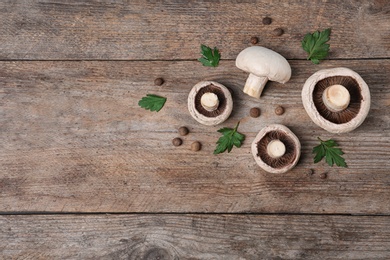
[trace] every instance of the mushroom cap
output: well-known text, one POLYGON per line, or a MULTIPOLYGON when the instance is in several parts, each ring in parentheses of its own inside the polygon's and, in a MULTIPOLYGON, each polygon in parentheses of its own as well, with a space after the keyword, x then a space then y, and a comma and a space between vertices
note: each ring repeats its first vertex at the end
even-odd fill
POLYGON ((316 72, 308 78, 304 84, 302 91, 302 102, 307 113, 313 122, 322 128, 332 133, 344 133, 352 131, 362 124, 369 112, 371 101, 370 92, 366 83, 358 73, 348 68, 342 67, 325 69, 316 72), (360 106, 356 115, 350 121, 343 123, 338 123, 332 122, 323 117, 318 110, 314 102, 313 95, 314 90, 318 82, 327 78, 336 77, 334 76, 339 76, 352 78, 357 83, 361 98, 360 102, 360 106))
POLYGON ((250 73, 255 75, 259 77, 267 77, 269 80, 274 81, 281 83, 286 83, 290 79, 291 75, 291 68, 287 60, 283 56, 276 52, 267 48, 259 46, 251 46, 241 51, 238 55, 236 59, 236 67, 242 70, 250 73))
POLYGON ((194 86, 191 90, 188 97, 188 109, 191 115, 195 120, 204 125, 208 125, 213 126, 217 125, 225 121, 230 115, 232 111, 233 107, 233 102, 231 94, 229 90, 223 85, 217 82, 213 81, 201 81, 194 86), (204 88, 209 86, 212 85, 217 88, 219 93, 217 96, 221 94, 224 96, 224 102, 219 101, 219 105, 224 107, 223 111, 219 115, 215 116, 206 116, 200 112, 197 108, 196 102, 200 102, 201 97, 198 97, 198 93, 204 88))
POLYGON ((301 151, 301 145, 299 140, 295 134, 291 130, 285 126, 280 124, 271 124, 260 131, 255 138, 251 145, 251 151, 254 158, 257 164, 266 171, 272 173, 284 173, 288 171, 294 167, 297 163, 300 157, 301 151), (258 154, 259 153, 258 148, 258 143, 269 133, 274 131, 282 133, 287 136, 290 142, 293 143, 295 156, 292 159, 285 167, 275 168, 271 166, 264 161, 262 159, 258 154))

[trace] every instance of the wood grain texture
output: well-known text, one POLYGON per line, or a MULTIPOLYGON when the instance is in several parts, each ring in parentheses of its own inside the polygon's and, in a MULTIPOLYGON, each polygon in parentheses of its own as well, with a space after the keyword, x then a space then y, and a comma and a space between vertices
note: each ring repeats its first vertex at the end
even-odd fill
POLYGON ((193 60, 199 58, 200 44, 216 46, 221 50, 223 59, 234 59, 243 48, 247 47, 251 37, 256 35, 259 39, 259 45, 271 48, 290 59, 306 59, 306 54, 301 47, 301 41, 307 32, 332 28, 330 59, 390 58, 390 27, 389 22, 390 2, 386 0, 330 1, 263 1, 178 1, 174 0, 161 2, 136 0, 72 1, 57 1, 53 0, 35 1, 21 0, 19 1, 1 1, 0 6, 0 60, 88 60, 193 60), (262 25, 262 19, 267 16, 273 18, 272 25, 262 25), (273 30, 277 28, 282 28, 285 33, 281 36, 273 36, 273 30))
POLYGON ((44 0, 0 1, 0 259, 250 259, 390 259, 390 27, 390 2, 386 0, 308 1, 216 1, 80 0, 76 1, 44 0), (344 66, 361 74, 371 90, 372 108, 364 124, 350 134, 330 134, 313 123, 302 106, 301 91, 305 80, 317 70, 344 66), (273 49, 289 59, 292 69, 292 79, 285 85, 269 81, 259 101, 241 92, 247 75, 235 67, 234 60, 239 52, 250 44, 251 36, 259 37, 259 45, 273 49), (269 174, 258 167, 251 155, 250 146, 259 129, 273 123, 285 124, 299 137, 303 152, 296 168, 285 174, 269 174), (232 91, 234 106, 232 116, 219 127, 200 126, 187 111, 187 97, 191 87, 202 80, 213 80, 222 83, 232 91), (332 27, 329 59, 316 66, 308 61, 300 43, 306 33, 332 27), (312 151, 318 136, 324 139, 334 138, 341 146, 349 168, 328 167, 325 162, 314 165, 312 151), (212 155, 221 127, 232 127, 240 120, 239 131, 247 135, 243 146, 228 154, 212 155), (194 60, 200 57, 200 44, 218 47, 223 57, 218 68, 206 68, 194 60), (169 98, 160 113, 145 111, 136 104, 148 92, 169 98), (170 141, 178 135, 177 129, 185 124, 191 133, 183 138, 183 145, 175 148, 170 141), (248 116, 251 107, 261 108, 261 116, 255 119, 248 116), (189 147, 194 140, 202 142, 202 150, 194 153, 189 147), (274 108, 283 104, 286 113, 276 117, 274 108), (158 87, 153 82, 156 77, 164 77, 165 83, 158 87), (272 25, 262 25, 262 19, 267 16, 272 18, 272 25), (272 35, 276 27, 285 30, 282 36, 272 35))
POLYGON ((268 83, 260 101, 241 93, 247 74, 235 68, 233 61, 223 61, 218 68, 210 69, 191 61, 77 62, 0 62, 0 199, 0 212, 191 212, 324 213, 373 214, 389 214, 390 184, 390 95, 388 73, 390 69, 390 60, 373 60, 328 61, 314 67, 309 61, 291 61, 293 76, 288 84, 268 83), (337 66, 349 67, 359 73, 371 88, 372 108, 366 121, 351 134, 331 135, 311 122, 301 103, 301 89, 306 78, 319 69, 337 66), (250 152, 250 144, 259 130, 270 123, 285 123, 300 139, 302 146, 302 156, 296 168, 283 175, 266 173, 257 166, 250 152), (187 97, 191 87, 201 80, 215 80, 230 88, 233 93, 234 107, 232 116, 221 126, 209 127, 198 124, 187 111, 187 97), (331 168, 323 162, 313 165, 311 150, 317 143, 317 136, 336 139, 342 147, 349 168, 331 168), (223 126, 232 127, 241 119, 239 131, 248 136, 241 149, 236 148, 229 154, 212 155, 219 134, 215 131, 223 126), (147 93, 159 94, 168 98, 166 105, 159 113, 144 110, 137 105, 139 99, 147 93), (189 126, 190 132, 181 147, 173 147, 171 140, 178 136, 177 128, 183 125, 189 126), (258 119, 249 118, 249 108, 259 106, 263 112, 258 119), (196 140, 202 141, 203 146, 200 152, 190 152, 190 143, 196 140), (287 109, 283 116, 275 116, 273 109, 280 104, 287 109), (153 81, 156 77, 163 77, 165 82, 161 87, 154 86, 153 81), (311 167, 316 171, 313 176, 306 173, 311 167), (327 178, 321 180, 320 173, 327 173, 327 178))
POLYGON ((349 259, 390 259, 390 217, 340 216, 282 216, 230 215, 69 215, 46 216, 34 215, 32 216, 0 216, 0 254, 7 259, 142 259, 151 260, 192 259, 349 259))

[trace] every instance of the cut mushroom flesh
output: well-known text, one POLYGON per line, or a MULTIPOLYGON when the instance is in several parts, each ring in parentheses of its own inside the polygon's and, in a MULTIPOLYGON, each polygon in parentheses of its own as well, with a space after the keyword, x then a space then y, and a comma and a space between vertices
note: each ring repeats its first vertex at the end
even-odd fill
POLYGON ((233 107, 233 103, 230 91, 226 87, 219 83, 214 81, 201 81, 194 86, 191 90, 188 97, 188 109, 192 117, 200 123, 206 125, 210 125, 214 126, 219 124, 223 122, 230 116, 233 107))
POLYGON ((209 92, 207 92, 201 96, 201 101, 200 99, 201 104, 206 110, 211 112, 216 110, 217 109, 219 105, 219 101, 218 97, 215 93, 209 92))
POLYGON ((326 69, 318 71, 308 78, 305 83, 302 90, 302 101, 306 111, 314 123, 326 130, 333 133, 342 133, 349 132, 360 126, 366 117, 369 111, 371 101, 369 88, 359 74, 347 68, 335 68, 331 69, 326 69))
POLYGON ((268 172, 273 173, 283 173, 293 168, 297 163, 299 159, 301 146, 299 141, 295 134, 285 126, 277 124, 273 124, 264 128, 258 133, 251 146, 252 155, 259 166, 268 172))
POLYGON ((333 112, 337 112, 342 111, 347 108, 350 102, 350 94, 348 90, 343 86, 339 84, 336 84, 326 88, 323 93, 322 99, 325 105, 329 110, 333 112))
POLYGON ((285 154, 286 150, 286 148, 283 142, 278 139, 273 139, 275 140, 270 141, 267 146, 267 152, 269 156, 276 159, 281 157, 285 154))

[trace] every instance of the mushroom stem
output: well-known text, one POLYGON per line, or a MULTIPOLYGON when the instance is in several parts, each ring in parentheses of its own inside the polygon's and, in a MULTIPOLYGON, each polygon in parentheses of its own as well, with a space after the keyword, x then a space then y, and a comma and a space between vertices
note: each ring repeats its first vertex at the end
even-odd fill
POLYGON ((203 107, 205 109, 210 112, 214 111, 218 108, 219 104, 219 100, 217 95, 211 92, 206 92, 208 93, 203 94, 201 98, 201 104, 203 107))
POLYGON ((286 150, 284 143, 279 140, 272 140, 267 146, 267 152, 269 156, 276 159, 281 157, 285 154, 286 150))
POLYGON ((264 88, 268 80, 268 78, 266 77, 259 77, 251 73, 250 73, 247 79, 244 87, 243 92, 251 96, 259 99, 264 88))
POLYGON ((324 90, 322 98, 325 105, 330 111, 334 112, 338 112, 343 110, 347 108, 350 102, 350 95, 349 91, 343 86, 338 84, 337 85, 333 85, 329 87, 324 90))

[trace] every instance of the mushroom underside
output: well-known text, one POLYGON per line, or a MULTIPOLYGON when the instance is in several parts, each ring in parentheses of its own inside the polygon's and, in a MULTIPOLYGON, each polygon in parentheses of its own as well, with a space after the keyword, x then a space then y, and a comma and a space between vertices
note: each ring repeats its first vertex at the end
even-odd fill
POLYGON ((318 81, 314 88, 313 93, 313 101, 316 108, 318 112, 322 117, 331 122, 337 124, 341 124, 346 123, 350 121, 358 115, 361 105, 362 98, 361 93, 361 89, 358 83, 354 78, 346 76, 332 76, 318 81), (341 111, 335 112, 328 109, 324 103, 322 97, 325 89, 333 85, 341 85, 345 87, 348 91, 350 95, 350 102, 347 108, 341 111))
POLYGON ((211 84, 209 85, 204 87, 200 89, 197 93, 195 97, 195 108, 198 112, 206 117, 215 117, 223 113, 227 105, 227 101, 225 96, 223 90, 217 86, 211 84), (201 103, 201 97, 206 93, 213 93, 218 96, 219 104, 217 109, 213 111, 209 111, 204 108, 201 103))
POLYGON ((277 169, 283 168, 287 166, 292 163, 295 159, 297 155, 295 147, 294 141, 285 133, 281 131, 271 131, 266 134, 260 140, 257 144, 257 152, 258 150, 257 156, 261 158, 262 161, 271 167, 277 169), (278 158, 272 158, 267 152, 267 145, 273 140, 280 140, 285 146, 286 150, 284 155, 278 158))

